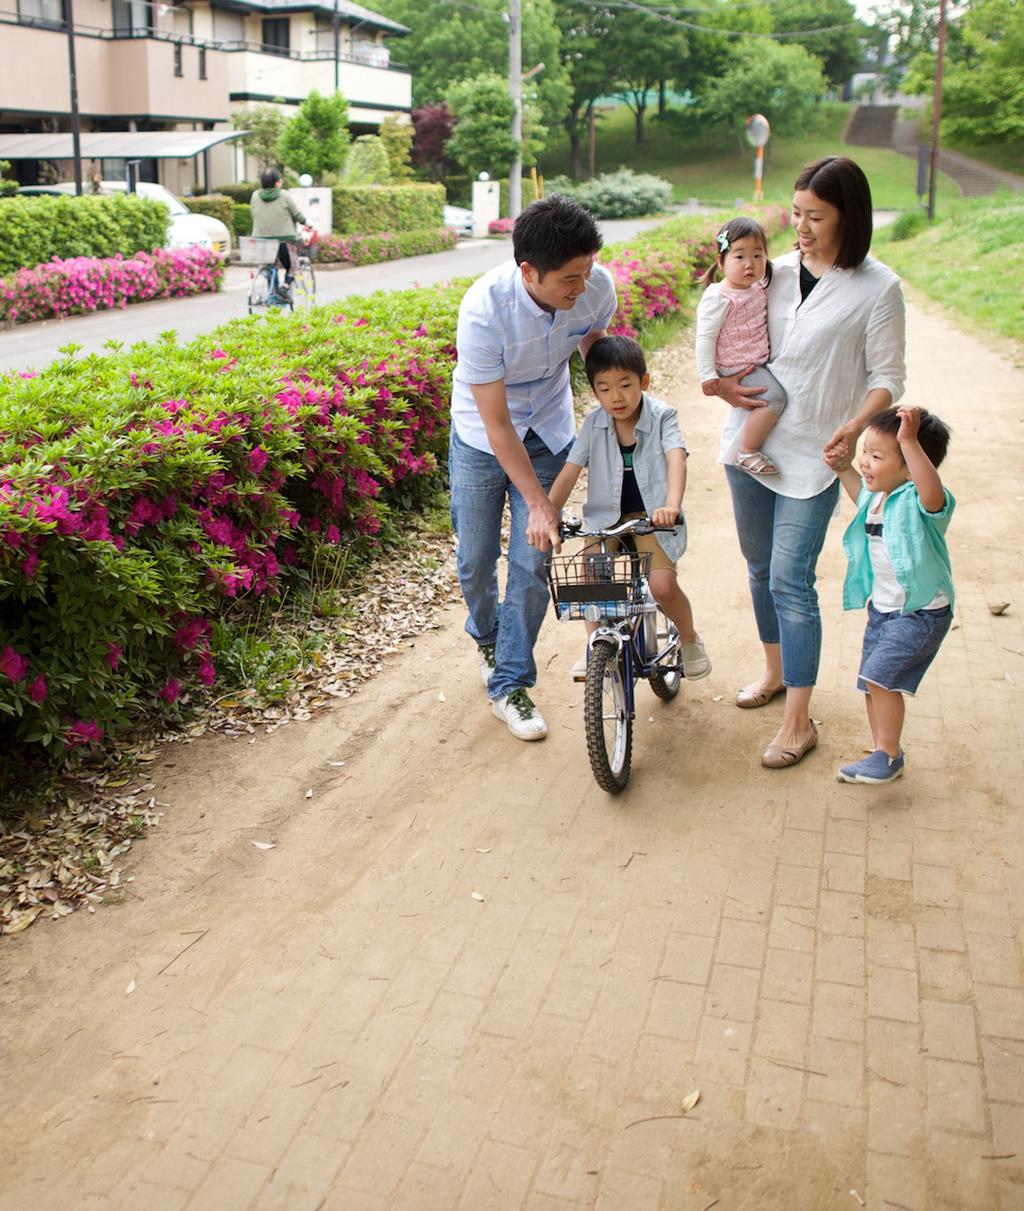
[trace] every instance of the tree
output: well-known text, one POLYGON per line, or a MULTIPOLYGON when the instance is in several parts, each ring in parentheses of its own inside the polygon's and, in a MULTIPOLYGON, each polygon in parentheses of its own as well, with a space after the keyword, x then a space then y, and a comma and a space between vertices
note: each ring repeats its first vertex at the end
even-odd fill
POLYGON ((297 113, 289 119, 281 136, 278 147, 282 161, 297 173, 310 173, 319 185, 325 173, 338 173, 343 169, 349 148, 348 107, 344 97, 339 94, 324 97, 314 89, 301 104, 297 113))
POLYGON ((611 29, 612 19, 610 12, 576 0, 561 0, 556 9, 561 36, 560 58, 570 83, 570 91, 561 122, 569 136, 571 153, 571 176, 578 181, 582 176, 582 141, 589 125, 591 114, 598 98, 611 92, 614 87, 611 29))
POLYGON ((252 132, 241 140, 247 153, 255 157, 260 172, 269 167, 279 168, 281 164, 278 149, 279 140, 288 121, 287 117, 276 104, 257 104, 234 111, 232 115, 232 124, 236 130, 248 130, 252 132))
POLYGON ((611 27, 611 42, 617 62, 616 76, 618 83, 616 91, 633 113, 635 120, 635 142, 641 145, 644 140, 644 120, 651 96, 657 93, 668 68, 685 57, 687 46, 686 31, 654 14, 644 14, 633 8, 617 11, 611 27))
POLYGON ((786 45, 802 45, 807 51, 822 60, 824 73, 833 89, 841 89, 860 67, 864 59, 864 39, 867 32, 865 27, 857 21, 854 6, 849 0, 777 0, 772 6, 775 32, 792 32, 819 29, 831 29, 828 33, 806 34, 786 40, 786 45))
POLYGON ((358 185, 385 184, 391 177, 387 152, 384 144, 380 137, 371 135, 364 135, 356 138, 349 152, 344 171, 344 180, 346 184, 358 185))
POLYGON ((414 133, 414 128, 410 122, 401 121, 397 114, 391 114, 380 125, 379 136, 385 148, 388 159, 391 181, 401 182, 412 178, 411 155, 414 133))
POLYGON ((446 149, 454 131, 454 116, 445 103, 441 102, 412 109, 411 118, 414 133, 412 155, 413 164, 432 180, 440 180, 456 166, 446 149))
POLYGON ((778 44, 768 40, 744 41, 737 47, 725 72, 706 87, 701 102, 701 111, 709 121, 722 121, 738 132, 745 118, 755 112, 764 113, 778 134, 797 129, 802 116, 813 107, 827 89, 820 60, 808 53, 803 47, 778 44))
POLYGON ((453 84, 448 90, 446 101, 454 116, 455 121, 453 133, 446 150, 454 160, 473 176, 484 170, 495 176, 506 176, 517 148, 511 136, 512 100, 505 81, 494 73, 485 73, 474 79, 453 84))

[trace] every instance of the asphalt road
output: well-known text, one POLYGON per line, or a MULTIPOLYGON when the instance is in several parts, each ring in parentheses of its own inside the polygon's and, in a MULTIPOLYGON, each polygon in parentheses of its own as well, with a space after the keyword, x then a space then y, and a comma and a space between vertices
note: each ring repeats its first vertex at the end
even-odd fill
MULTIPOLYGON (((24 325, 0 334, 0 370, 41 368, 57 358, 59 348, 73 341, 84 353, 101 352, 106 342, 115 339, 129 345, 154 338, 172 328, 186 341, 231 319, 246 315, 250 270, 230 266, 221 293, 132 305, 121 311, 109 311, 24 325)), ((510 240, 462 240, 455 250, 369 266, 317 271, 318 300, 326 302, 379 290, 396 290, 482 273, 512 255, 510 240)), ((623 240, 664 220, 655 219, 605 221, 601 227, 607 243, 623 240)))

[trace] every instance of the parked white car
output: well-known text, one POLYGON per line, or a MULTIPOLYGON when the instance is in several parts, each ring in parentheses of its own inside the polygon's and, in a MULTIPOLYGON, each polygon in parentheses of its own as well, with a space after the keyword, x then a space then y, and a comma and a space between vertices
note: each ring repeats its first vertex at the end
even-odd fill
MULTIPOLYGON (((149 182, 137 182, 136 190, 139 196, 165 203, 170 213, 170 223, 165 247, 172 249, 195 245, 199 245, 212 250, 224 257, 228 256, 231 246, 230 232, 224 223, 214 217, 191 212, 178 198, 162 185, 149 182)), ((24 187, 19 192, 24 195, 75 195, 74 183, 65 182, 56 184, 24 187)), ((125 181, 102 181, 99 190, 100 195, 111 195, 128 191, 125 181)), ((93 191, 86 187, 87 195, 93 191)))
POLYGON ((460 238, 472 237, 474 233, 474 216, 470 210, 459 207, 444 205, 444 225, 453 229, 460 238))

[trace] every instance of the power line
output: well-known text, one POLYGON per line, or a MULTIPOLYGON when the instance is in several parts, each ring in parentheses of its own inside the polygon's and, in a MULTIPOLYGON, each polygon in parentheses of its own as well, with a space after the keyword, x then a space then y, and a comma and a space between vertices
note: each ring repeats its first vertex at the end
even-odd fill
POLYGON ((863 28, 862 22, 857 21, 809 30, 770 32, 739 31, 701 25, 676 18, 664 11, 638 3, 633 0, 576 0, 577 3, 596 9, 615 9, 636 11, 684 29, 730 38, 751 38, 777 40, 827 34, 851 28, 863 28))

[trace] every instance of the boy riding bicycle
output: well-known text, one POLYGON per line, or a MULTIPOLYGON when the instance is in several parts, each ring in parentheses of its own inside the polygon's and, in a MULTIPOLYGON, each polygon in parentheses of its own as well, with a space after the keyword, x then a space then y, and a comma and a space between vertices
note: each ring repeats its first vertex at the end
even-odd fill
MULTIPOLYGON (((601 406, 587 415, 566 462, 548 494, 554 509, 562 510, 584 466, 589 468, 584 518, 588 529, 606 529, 637 516, 649 515, 656 526, 676 526, 685 489, 687 453, 674 408, 646 394, 650 379, 642 349, 635 340, 617 336, 598 339, 590 348, 585 359, 586 374, 601 406)), ((690 602, 677 581, 675 563, 686 549, 686 522, 673 531, 634 537, 638 551, 652 554, 649 584, 652 596, 679 631, 684 676, 693 681, 708 676, 712 665, 694 623, 690 602)), ((573 680, 586 679, 586 655, 573 666, 573 680)), ((593 633, 597 624, 587 623, 588 633, 593 633)))
POLYGON ((279 239, 278 262, 285 271, 284 284, 277 287, 277 293, 284 302, 291 303, 297 256, 296 243, 297 238, 296 225, 306 225, 306 219, 288 192, 281 189, 281 173, 273 168, 267 168, 261 175, 261 188, 253 192, 251 200, 253 238, 279 239))

